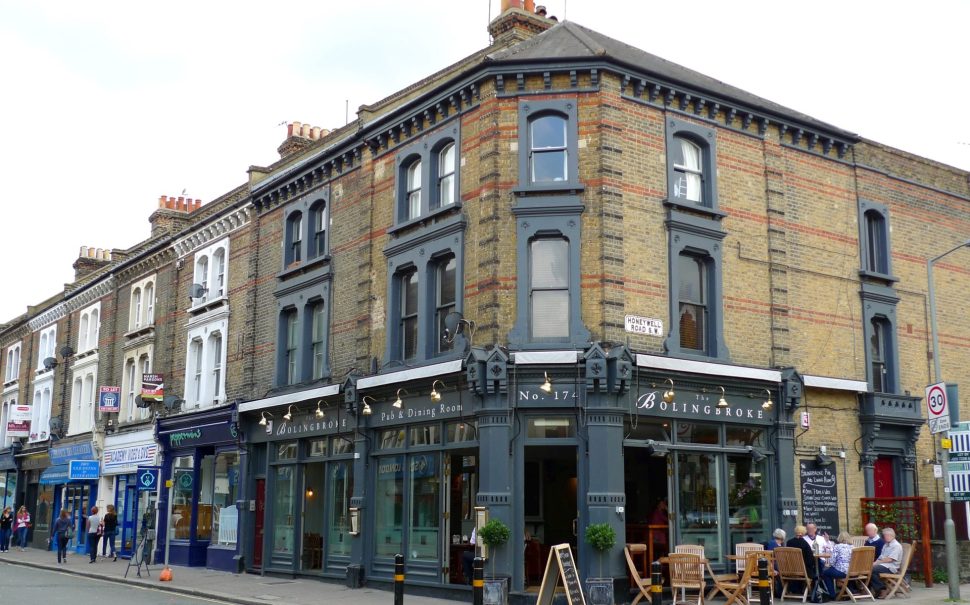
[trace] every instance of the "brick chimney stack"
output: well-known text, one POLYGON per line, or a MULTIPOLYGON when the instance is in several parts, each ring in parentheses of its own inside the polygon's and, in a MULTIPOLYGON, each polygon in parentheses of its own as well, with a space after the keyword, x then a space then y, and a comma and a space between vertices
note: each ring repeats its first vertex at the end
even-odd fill
POLYGON ((534 0, 502 0, 502 13, 488 25, 488 30, 493 39, 493 44, 500 46, 509 46, 518 42, 529 39, 555 25, 557 21, 554 17, 547 17, 546 8, 542 6, 536 7, 534 0))
POLYGON ((75 282, 104 266, 111 263, 113 259, 111 250, 85 246, 81 246, 78 259, 74 262, 73 266, 75 273, 75 282))
POLYGON ((293 122, 287 125, 287 137, 277 150, 282 159, 300 152, 311 146, 314 142, 323 138, 330 134, 330 130, 297 122, 293 122))
POLYGON ((165 233, 176 233, 190 224, 191 215, 200 209, 203 201, 181 196, 163 196, 159 197, 159 208, 148 217, 152 228, 151 237, 157 237, 165 233))

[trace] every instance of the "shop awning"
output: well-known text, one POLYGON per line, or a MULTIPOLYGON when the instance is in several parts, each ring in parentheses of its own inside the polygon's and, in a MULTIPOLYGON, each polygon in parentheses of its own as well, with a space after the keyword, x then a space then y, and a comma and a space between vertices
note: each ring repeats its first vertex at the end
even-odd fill
POLYGON ((40 477, 39 483, 43 485, 47 485, 67 483, 69 481, 68 477, 69 473, 67 464, 58 465, 52 466, 43 471, 40 477))

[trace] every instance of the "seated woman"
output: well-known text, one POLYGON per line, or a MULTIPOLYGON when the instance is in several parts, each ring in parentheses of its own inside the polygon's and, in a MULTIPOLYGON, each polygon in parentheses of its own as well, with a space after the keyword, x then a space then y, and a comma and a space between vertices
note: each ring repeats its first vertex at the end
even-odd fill
POLYGON ((841 532, 836 539, 836 543, 832 550, 832 555, 822 570, 821 575, 829 597, 833 599, 836 593, 835 588, 835 579, 841 579, 845 578, 847 574, 852 553, 851 536, 848 532, 841 532))

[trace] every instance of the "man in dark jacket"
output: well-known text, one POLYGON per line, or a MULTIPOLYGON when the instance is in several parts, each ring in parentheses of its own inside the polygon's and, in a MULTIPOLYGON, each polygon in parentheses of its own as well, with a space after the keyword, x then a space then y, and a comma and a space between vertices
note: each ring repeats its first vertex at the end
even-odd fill
POLYGON ((879 530, 875 524, 869 523, 864 528, 866 539, 865 546, 873 546, 875 549, 875 559, 879 559, 884 545, 884 541, 880 534, 879 530))

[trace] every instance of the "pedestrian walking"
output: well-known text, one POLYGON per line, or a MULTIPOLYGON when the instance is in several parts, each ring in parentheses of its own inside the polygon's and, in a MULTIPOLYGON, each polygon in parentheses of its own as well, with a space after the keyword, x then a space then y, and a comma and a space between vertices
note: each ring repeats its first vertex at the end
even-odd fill
POLYGON ((108 551, 107 556, 112 558, 115 562, 117 559, 117 553, 115 549, 115 540, 117 533, 118 520, 114 506, 109 504, 106 508, 107 511, 103 519, 103 526, 104 528, 102 540, 102 548, 101 553, 103 557, 106 556, 106 551, 108 551))
POLYGON ((55 522, 52 529, 56 541, 57 551, 57 560, 59 564, 66 563, 67 557, 66 553, 69 541, 74 537, 74 532, 73 521, 68 510, 62 509, 58 518, 55 522))
POLYGON ((31 517, 25 505, 22 505, 18 510, 15 526, 18 542, 19 551, 25 551, 27 543, 27 539, 28 531, 31 526, 31 517))
POLYGON ((0 552, 8 552, 11 540, 14 518, 11 507, 8 506, 3 509, 2 514, 0 514, 0 552))
POLYGON ((88 553, 90 558, 89 563, 95 563, 97 558, 98 550, 98 545, 100 538, 103 534, 104 528, 102 521, 102 517, 97 506, 92 506, 89 515, 86 520, 86 526, 88 553))

